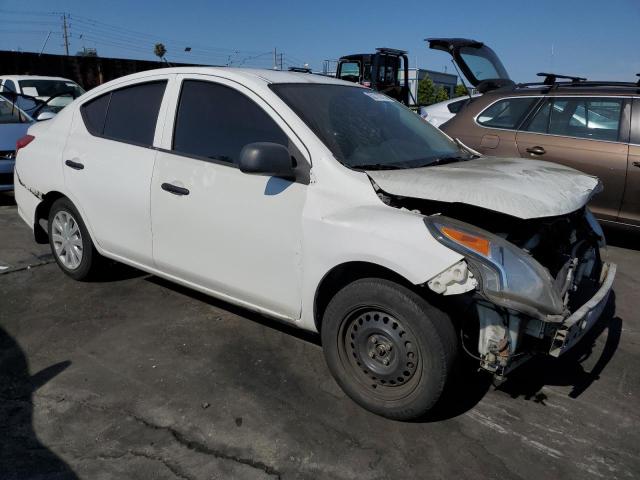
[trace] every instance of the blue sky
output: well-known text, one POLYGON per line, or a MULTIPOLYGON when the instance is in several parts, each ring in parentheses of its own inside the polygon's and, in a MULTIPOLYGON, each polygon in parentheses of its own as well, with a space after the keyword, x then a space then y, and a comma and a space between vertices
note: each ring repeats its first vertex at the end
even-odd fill
POLYGON ((271 66, 273 47, 284 53, 284 65, 298 65, 305 62, 319 70, 324 59, 334 59, 343 54, 369 52, 382 45, 409 50, 411 64, 440 71, 453 69, 445 53, 429 51, 423 39, 432 36, 459 36, 482 40, 495 49, 515 81, 534 81, 536 72, 549 70, 597 79, 632 80, 640 70, 640 51, 638 45, 640 26, 640 0, 569 0, 503 1, 376 1, 255 1, 158 0, 153 2, 114 0, 97 2, 93 0, 0 0, 0 50, 39 51, 50 29, 52 34, 44 52, 63 53, 60 16, 48 12, 66 12, 71 14, 71 51, 75 52, 84 46, 96 48, 101 56, 151 59, 154 40, 167 44, 169 60, 238 65, 271 66), (184 53, 185 46, 192 46, 191 54, 184 53))

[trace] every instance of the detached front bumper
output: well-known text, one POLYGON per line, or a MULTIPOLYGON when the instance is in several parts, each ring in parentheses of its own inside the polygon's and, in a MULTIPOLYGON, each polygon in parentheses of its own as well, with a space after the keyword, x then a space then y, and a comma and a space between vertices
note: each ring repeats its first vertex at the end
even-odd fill
POLYGON ((616 264, 604 263, 602 269, 602 273, 603 280, 600 287, 594 296, 563 321, 556 331, 549 352, 551 356, 558 357, 573 347, 597 321, 602 313, 607 303, 611 290, 617 268, 616 264))

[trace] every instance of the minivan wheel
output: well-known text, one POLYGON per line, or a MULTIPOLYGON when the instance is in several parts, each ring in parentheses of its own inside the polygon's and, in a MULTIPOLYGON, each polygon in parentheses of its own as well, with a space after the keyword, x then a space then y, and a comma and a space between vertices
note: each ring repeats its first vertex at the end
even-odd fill
POLYGON ((408 288, 384 279, 369 278, 356 281, 343 288, 333 298, 325 310, 321 333, 323 348, 328 366, 337 382, 352 399, 365 408, 379 415, 398 420, 408 420, 420 417, 427 413, 440 398, 456 357, 458 341, 452 324, 447 315, 433 306, 408 288))
POLYGON ((99 257, 84 223, 74 205, 66 198, 60 198, 54 202, 49 212, 48 225, 48 235, 52 253, 58 266, 68 275, 77 280, 85 280, 95 273, 99 257))

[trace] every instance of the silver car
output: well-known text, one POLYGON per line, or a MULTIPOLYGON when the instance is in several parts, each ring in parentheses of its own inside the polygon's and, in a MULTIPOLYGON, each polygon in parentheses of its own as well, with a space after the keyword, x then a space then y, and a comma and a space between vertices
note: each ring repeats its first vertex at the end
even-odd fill
POLYGON ((0 191, 8 191, 13 190, 14 186, 13 181, 13 175, 15 159, 16 142, 26 134, 28 128, 34 121, 31 116, 15 105, 14 102, 0 94, 0 191))

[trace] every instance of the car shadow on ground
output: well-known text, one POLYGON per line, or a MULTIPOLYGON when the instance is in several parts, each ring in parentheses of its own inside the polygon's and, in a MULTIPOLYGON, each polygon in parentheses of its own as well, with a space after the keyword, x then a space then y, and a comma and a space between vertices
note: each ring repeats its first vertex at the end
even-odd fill
MULTIPOLYGON (((493 377, 485 371, 478 371, 478 362, 462 353, 451 382, 446 389, 442 398, 427 416, 418 420, 420 422, 435 422, 457 417, 474 408, 492 387, 514 398, 522 397, 543 404, 546 398, 542 388, 549 385, 573 387, 568 397, 576 398, 584 392, 599 376, 613 356, 619 344, 622 328, 622 319, 615 315, 615 292, 612 292, 607 305, 600 319, 575 347, 560 358, 545 356, 535 357, 514 371, 507 380, 498 387, 493 387, 493 377), (584 367, 586 360, 592 357, 595 351, 596 339, 607 330, 607 337, 599 358, 589 371, 584 367)), ((114 281, 148 275, 145 280, 159 286, 202 302, 275 330, 298 338, 321 348, 319 335, 273 319, 239 306, 234 305, 164 279, 127 266, 114 263, 99 281, 114 281)))
POLYGON ((216 308, 221 309, 277 331, 296 337, 306 342, 321 346, 319 334, 300 329, 291 324, 279 321, 248 309, 211 297, 207 295, 156 276, 149 276, 146 280, 157 285, 171 290, 194 299, 208 304, 216 308))
MULTIPOLYGON (((558 386, 571 387, 569 398, 577 398, 588 389, 591 384, 599 379, 602 372, 613 356, 619 345, 622 331, 622 318, 615 316, 615 294, 613 291, 607 305, 600 319, 576 346, 559 358, 543 355, 535 357, 511 373, 507 380, 495 389, 515 398, 523 398, 544 405, 547 398, 542 391, 544 386, 558 386), (598 350, 601 354, 589 370, 584 366, 598 350), (596 348, 596 341, 606 331, 607 336, 603 348, 596 348)), ((439 421, 459 416, 475 407, 493 386, 492 376, 485 372, 477 372, 477 362, 467 357, 463 360, 456 377, 445 393, 442 399, 430 414, 420 421, 429 422, 439 421)))
POLYGON ((3 480, 18 480, 40 478, 53 478, 63 480, 78 478, 68 465, 39 441, 33 427, 33 393, 69 366, 70 362, 61 362, 50 366, 31 376, 25 354, 19 345, 5 330, 0 327, 0 432, 0 472, 3 480))
POLYGON ((634 250, 640 250, 640 228, 634 229, 610 226, 604 228, 605 237, 608 245, 616 247, 634 250))
POLYGON ((14 206, 16 205, 15 200, 13 193, 14 192, 0 192, 0 207, 5 206, 14 206))

